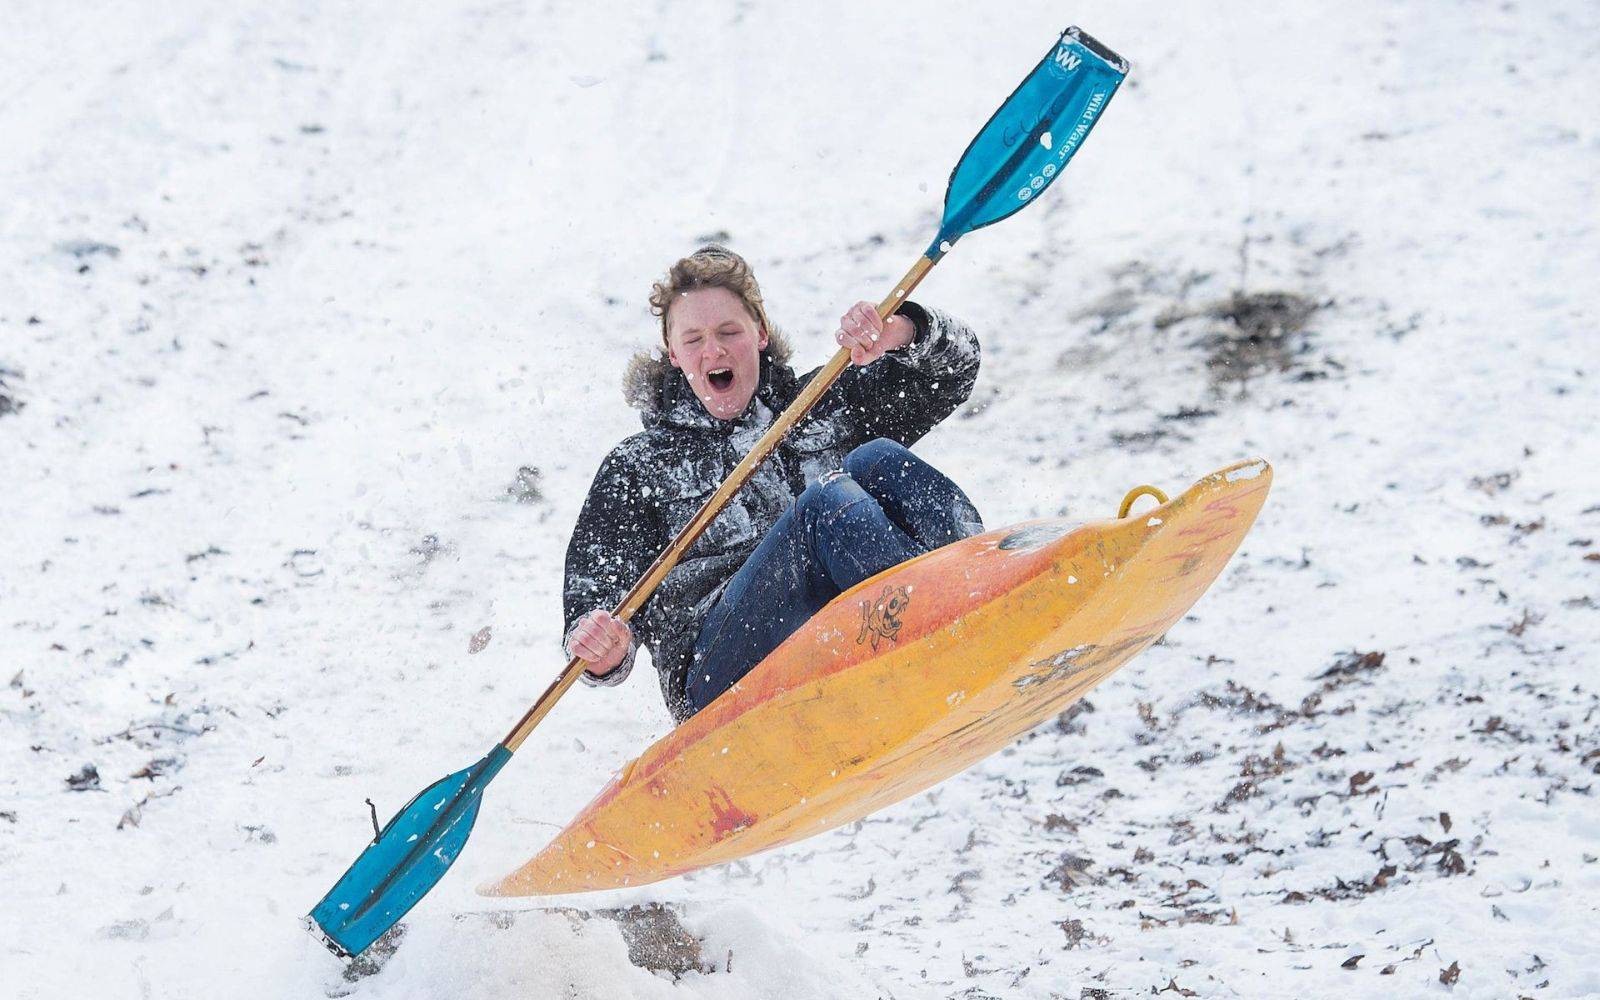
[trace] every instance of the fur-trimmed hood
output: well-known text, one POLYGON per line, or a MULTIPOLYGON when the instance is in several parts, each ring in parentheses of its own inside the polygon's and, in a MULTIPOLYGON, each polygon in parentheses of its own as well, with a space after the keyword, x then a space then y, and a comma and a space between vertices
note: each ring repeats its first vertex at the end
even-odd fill
MULTIPOLYGON (((711 416, 691 390, 681 371, 671 365, 664 350, 659 348, 637 353, 629 360, 622 377, 622 393, 628 404, 641 412, 641 419, 646 428, 663 424, 713 427, 722 422, 711 416)), ((772 329, 760 358, 760 379, 755 396, 771 405, 772 391, 776 383, 793 383, 795 376, 788 364, 792 350, 786 335, 772 329)))

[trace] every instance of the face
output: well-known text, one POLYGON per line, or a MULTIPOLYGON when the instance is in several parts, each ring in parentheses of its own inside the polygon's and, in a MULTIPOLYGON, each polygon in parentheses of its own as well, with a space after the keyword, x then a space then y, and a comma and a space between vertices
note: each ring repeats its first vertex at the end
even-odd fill
POLYGON ((708 412, 719 419, 732 420, 742 414, 758 387, 760 371, 759 354, 768 344, 767 331, 758 324, 738 297, 724 288, 703 288, 681 293, 669 308, 667 316, 669 362, 680 370, 708 412))

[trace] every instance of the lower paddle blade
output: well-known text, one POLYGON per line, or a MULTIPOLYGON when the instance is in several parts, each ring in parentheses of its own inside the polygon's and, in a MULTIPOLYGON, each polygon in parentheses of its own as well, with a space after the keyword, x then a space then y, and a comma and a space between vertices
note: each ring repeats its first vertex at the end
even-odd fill
POLYGON ((935 262, 961 235, 1000 221, 1023 208, 1054 180, 1084 140, 1129 70, 1125 60, 1074 26, 1069 29, 974 138, 951 174, 940 231, 926 255, 935 262))
POLYGON ((505 746, 499 746, 471 767, 431 784, 395 815, 313 910, 308 918, 330 949, 344 958, 358 955, 409 911, 440 880, 458 856, 469 836, 479 808, 482 790, 511 757, 505 746))

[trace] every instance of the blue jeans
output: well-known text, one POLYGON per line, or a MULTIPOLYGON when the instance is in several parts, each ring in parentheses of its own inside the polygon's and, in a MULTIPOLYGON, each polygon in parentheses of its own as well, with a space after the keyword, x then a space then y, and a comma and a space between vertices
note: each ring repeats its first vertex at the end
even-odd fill
POLYGON ((729 688, 838 594, 879 572, 980 530, 982 521, 970 501, 952 481, 897 443, 879 438, 856 448, 846 457, 843 470, 826 475, 808 487, 787 509, 735 574, 708 613, 698 638, 685 690, 696 713, 729 688))

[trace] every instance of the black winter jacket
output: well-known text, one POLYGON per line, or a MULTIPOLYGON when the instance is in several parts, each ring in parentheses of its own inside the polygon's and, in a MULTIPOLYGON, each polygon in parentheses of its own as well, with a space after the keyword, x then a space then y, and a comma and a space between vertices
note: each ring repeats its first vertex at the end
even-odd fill
MULTIPOLYGON (((800 425, 792 430, 671 571, 631 624, 636 639, 649 647, 668 709, 679 722, 692 714, 685 697, 687 672, 702 621, 724 586, 794 499, 820 475, 839 468, 850 449, 881 436, 909 446, 966 401, 976 380, 980 351, 972 330, 947 314, 908 302, 900 309, 917 327, 913 343, 864 367, 850 366, 800 425)), ((624 440, 603 460, 584 503, 566 554, 564 595, 565 635, 591 609, 615 609, 627 592, 816 373, 797 377, 787 363, 789 345, 775 332, 761 358, 760 383, 748 409, 734 421, 714 418, 696 397, 681 373, 656 352, 635 356, 624 379, 624 397, 640 411, 645 430, 624 440)), ((633 662, 630 658, 605 678, 619 683, 633 662)))

